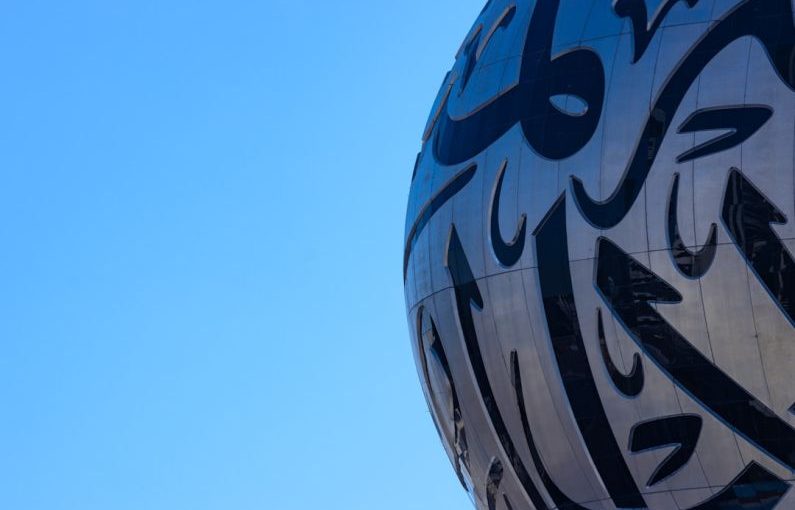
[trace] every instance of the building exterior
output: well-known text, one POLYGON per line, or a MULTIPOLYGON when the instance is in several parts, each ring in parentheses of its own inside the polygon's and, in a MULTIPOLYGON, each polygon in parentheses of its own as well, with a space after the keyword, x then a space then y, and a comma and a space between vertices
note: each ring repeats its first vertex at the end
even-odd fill
POLYGON ((465 39, 432 109, 414 171, 407 214, 404 266, 406 300, 416 362, 433 419, 457 475, 479 509, 795 509, 795 259, 795 27, 793 0, 489 0, 465 39))

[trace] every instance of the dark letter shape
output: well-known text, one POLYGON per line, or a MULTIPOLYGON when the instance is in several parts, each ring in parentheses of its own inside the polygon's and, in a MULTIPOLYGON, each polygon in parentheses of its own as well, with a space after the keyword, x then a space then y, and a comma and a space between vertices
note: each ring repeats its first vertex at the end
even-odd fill
POLYGON ((731 170, 724 202, 722 215, 726 228, 749 265, 770 294, 776 301, 791 323, 795 326, 795 261, 770 225, 775 224, 785 224, 787 220, 783 213, 758 190, 737 168, 731 170))
POLYGON ((793 23, 791 0, 746 0, 707 32, 696 46, 679 64, 657 99, 629 164, 616 190, 604 202, 597 202, 590 198, 581 180, 572 176, 572 189, 577 203, 584 217, 595 227, 606 230, 616 226, 627 214, 635 202, 657 157, 661 144, 669 129, 673 118, 688 90, 705 67, 714 57, 731 43, 745 36, 755 36, 764 47, 779 76, 790 88, 795 90, 795 72, 792 60, 795 49, 795 27, 793 23))
POLYGON ((647 483, 649 487, 655 485, 685 466, 695 451, 702 428, 702 420, 700 416, 694 415, 682 415, 653 420, 635 425, 630 433, 630 450, 635 453, 667 446, 676 445, 676 447, 657 468, 647 483))
POLYGON ((636 485, 614 436, 593 377, 579 325, 570 272, 566 222, 566 202, 564 194, 554 205, 535 233, 538 258, 540 284, 549 333, 561 377, 578 427, 595 466, 616 506, 622 508, 642 508, 647 507, 636 485))
POLYGON ((628 397, 634 397, 640 394, 643 388, 645 379, 643 365, 639 354, 635 353, 633 357, 633 366, 629 375, 623 375, 613 362, 608 349, 601 310, 598 310, 598 333, 603 360, 607 368, 609 376, 619 391, 624 395, 628 397))
POLYGON ((469 183, 476 173, 477 165, 472 164, 456 175, 449 181, 424 205, 409 231, 406 241, 404 252, 403 270, 404 282, 407 276, 409 258, 419 236, 431 219, 441 208, 446 203, 458 193, 469 183))
POLYGON ((530 146, 545 158, 560 160, 575 154, 591 139, 601 116, 605 84, 604 70, 600 59, 592 50, 580 48, 552 59, 551 48, 560 0, 545 0, 536 4, 527 30, 518 84, 481 109, 463 119, 453 119, 447 110, 447 104, 439 120, 434 145, 434 156, 442 165, 454 165, 468 160, 485 150, 520 122, 524 135, 530 146), (588 105, 585 115, 571 115, 559 110, 549 101, 555 95, 575 95, 588 105))
POLYGON ((675 174, 669 202, 667 223, 668 231, 669 249, 677 269, 685 276, 692 279, 697 279, 705 275, 713 263, 717 250, 717 225, 712 223, 709 238, 701 250, 694 252, 687 248, 680 234, 677 215, 678 205, 679 173, 675 174))
POLYGON ((732 509, 755 510, 773 510, 791 487, 772 473, 756 463, 752 461, 745 469, 738 478, 733 481, 729 486, 709 500, 693 508, 693 510, 728 510, 732 509))
MULTIPOLYGON (((630 18, 633 28, 634 42, 634 52, 633 63, 638 62, 645 52, 653 37, 659 28, 665 17, 671 9, 679 0, 667 0, 659 7, 654 19, 649 24, 648 17, 647 6, 644 0, 616 0, 614 3, 614 10, 619 17, 626 17, 630 18)), ((699 0, 685 0, 689 8, 695 6, 699 0)))
POLYGON ((633 339, 660 368, 675 382, 737 433, 791 469, 795 469, 795 430, 764 404, 749 393, 712 363, 697 349, 693 346, 657 312, 651 303, 679 303, 682 299, 678 292, 607 239, 601 238, 598 247, 596 286, 616 317, 620 320, 633 339))
POLYGON ((734 106, 734 107, 702 109, 695 112, 685 121, 679 129, 679 133, 693 133, 703 131, 728 130, 728 132, 685 152, 677 158, 677 163, 683 163, 729 149, 744 142, 760 129, 773 116, 773 110, 766 106, 734 106))
POLYGON ((453 283, 456 309, 467 352, 467 357, 490 420, 504 452, 528 497, 537 509, 544 510, 548 508, 533 482, 512 440, 500 411, 487 374, 475 328, 472 307, 482 311, 484 303, 457 232, 453 225, 447 249, 446 265, 453 283))
POLYGON ((502 188, 505 172, 507 168, 507 159, 502 165, 498 173, 495 188, 493 195, 490 219, 490 235, 492 247, 495 255, 500 264, 505 268, 509 268, 517 264, 524 251, 526 236, 526 214, 522 214, 520 218, 516 234, 510 243, 504 243, 500 232, 499 217, 500 198, 502 193, 502 188))

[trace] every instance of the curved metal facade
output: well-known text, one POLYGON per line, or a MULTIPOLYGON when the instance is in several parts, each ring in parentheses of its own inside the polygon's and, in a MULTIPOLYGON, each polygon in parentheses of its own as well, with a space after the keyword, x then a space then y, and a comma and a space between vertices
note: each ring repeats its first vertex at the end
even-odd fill
POLYGON ((795 287, 795 30, 792 0, 489 0, 465 39, 430 114, 413 177, 407 215, 404 272, 407 307, 416 362, 432 415, 453 466, 478 507, 486 509, 754 509, 795 509, 795 287))

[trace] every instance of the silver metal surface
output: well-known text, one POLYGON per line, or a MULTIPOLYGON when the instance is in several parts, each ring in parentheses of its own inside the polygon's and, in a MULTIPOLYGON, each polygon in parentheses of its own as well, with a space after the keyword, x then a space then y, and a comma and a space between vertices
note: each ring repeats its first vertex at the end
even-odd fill
POLYGON ((479 509, 616 509, 795 508, 795 380, 795 24, 791 0, 490 0, 465 38, 431 111, 411 187, 406 223, 405 294, 414 353, 423 389, 445 449, 463 485, 479 509))

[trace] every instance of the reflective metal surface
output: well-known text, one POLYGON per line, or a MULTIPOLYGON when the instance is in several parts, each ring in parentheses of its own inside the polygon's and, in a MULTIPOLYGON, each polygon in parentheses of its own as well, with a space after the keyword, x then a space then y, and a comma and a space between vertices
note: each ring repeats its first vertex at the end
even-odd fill
POLYGON ((435 425, 463 487, 481 509, 795 509, 795 271, 795 20, 791 0, 489 0, 464 40, 430 113, 413 177, 406 221, 404 279, 415 360, 435 425))

